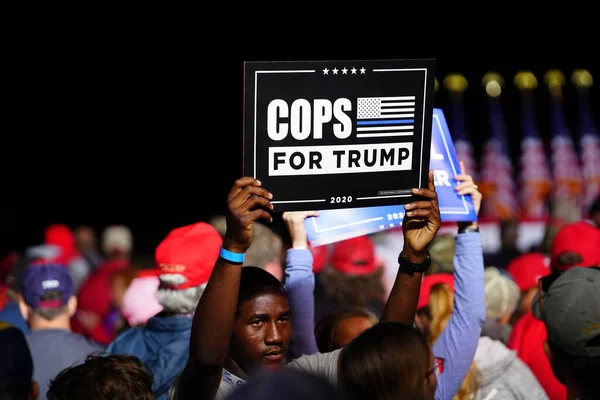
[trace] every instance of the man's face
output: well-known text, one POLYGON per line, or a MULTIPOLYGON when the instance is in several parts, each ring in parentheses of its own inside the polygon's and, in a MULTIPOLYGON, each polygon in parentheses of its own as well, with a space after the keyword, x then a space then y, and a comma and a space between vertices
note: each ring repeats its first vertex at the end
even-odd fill
POLYGON ((290 340, 291 332, 290 311, 288 299, 283 294, 275 293, 268 293, 255 296, 247 300, 240 305, 234 325, 234 329, 230 349, 230 356, 246 373, 251 374, 254 368, 261 366, 270 370, 277 370, 283 366, 285 361, 285 354, 290 340))

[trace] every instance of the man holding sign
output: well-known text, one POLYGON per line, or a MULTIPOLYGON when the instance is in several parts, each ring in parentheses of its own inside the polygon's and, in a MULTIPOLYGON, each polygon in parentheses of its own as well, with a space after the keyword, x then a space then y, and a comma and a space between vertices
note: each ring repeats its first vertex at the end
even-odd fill
POLYGON ((417 199, 411 191, 413 187, 426 188, 431 136, 431 124, 434 60, 343 60, 337 61, 269 62, 245 62, 244 141, 244 175, 260 179, 272 192, 277 199, 273 203, 279 211, 320 210, 404 204, 417 199))

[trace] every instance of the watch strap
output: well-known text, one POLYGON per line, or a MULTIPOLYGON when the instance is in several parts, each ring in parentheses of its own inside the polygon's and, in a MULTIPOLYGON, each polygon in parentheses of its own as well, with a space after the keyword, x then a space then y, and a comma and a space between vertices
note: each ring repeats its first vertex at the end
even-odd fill
POLYGON ((398 257, 399 268, 401 272, 407 273, 411 273, 418 272, 422 273, 426 272, 429 268, 431 264, 431 257, 429 251, 427 251, 426 258, 423 263, 413 263, 404 257, 403 250, 398 257))

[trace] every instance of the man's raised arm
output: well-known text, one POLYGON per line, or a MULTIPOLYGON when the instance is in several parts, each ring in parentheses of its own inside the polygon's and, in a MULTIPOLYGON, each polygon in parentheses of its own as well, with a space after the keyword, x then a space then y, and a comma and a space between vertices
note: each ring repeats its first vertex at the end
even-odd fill
POLYGON ((441 225, 439 205, 433 179, 433 170, 429 170, 428 189, 420 188, 412 188, 412 193, 422 198, 405 205, 405 214, 402 227, 404 239, 404 246, 399 258, 400 264, 394 285, 387 301, 381 320, 400 322, 413 325, 414 321, 420 289, 422 276, 429 266, 430 262, 428 248, 435 237, 441 225))
POLYGON ((176 388, 178 400, 197 399, 213 399, 220 383, 223 366, 227 355, 235 319, 241 275, 242 261, 235 261, 236 257, 245 253, 252 243, 252 225, 256 220, 261 219, 271 222, 272 218, 267 210, 274 208, 270 202, 272 195, 262 187, 260 181, 250 177, 246 177, 236 180, 227 197, 226 229, 221 254, 217 261, 195 312, 192 328, 189 351, 189 360, 180 377, 176 388))

